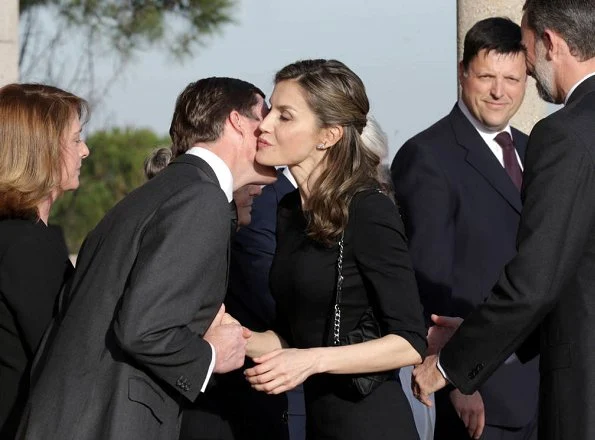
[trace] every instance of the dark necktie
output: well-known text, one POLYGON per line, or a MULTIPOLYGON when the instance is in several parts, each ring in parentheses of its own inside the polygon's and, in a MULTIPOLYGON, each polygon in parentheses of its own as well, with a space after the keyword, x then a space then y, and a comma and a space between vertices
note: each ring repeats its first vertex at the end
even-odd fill
POLYGON ((231 229, 231 238, 235 235, 237 228, 238 221, 237 216, 237 208, 235 203, 236 202, 232 200, 229 204, 231 223, 230 227, 231 229))
POLYGON ((520 191, 522 183, 522 172, 518 162, 516 152, 512 138, 508 132, 500 132, 494 139, 502 148, 503 151, 504 167, 514 184, 520 191))

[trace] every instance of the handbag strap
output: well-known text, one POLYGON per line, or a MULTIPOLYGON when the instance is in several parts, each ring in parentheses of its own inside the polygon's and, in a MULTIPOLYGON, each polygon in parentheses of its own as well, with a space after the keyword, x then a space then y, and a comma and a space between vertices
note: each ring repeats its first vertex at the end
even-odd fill
MULTIPOLYGON (((344 240, 345 231, 343 231, 339 240, 338 245, 339 250, 337 262, 337 276, 336 291, 334 309, 333 341, 333 345, 340 345, 340 334, 341 312, 340 307, 342 296, 342 291, 343 277, 342 270, 343 262, 344 240)), ((379 188, 375 188, 371 191, 376 191, 382 194, 386 194, 379 188)))
POLYGON ((342 292, 343 277, 342 270, 343 261, 344 241, 344 231, 343 231, 339 240, 338 245, 339 250, 337 262, 337 277, 336 290, 334 310, 334 318, 333 345, 340 345, 340 332, 341 312, 340 307, 342 292))

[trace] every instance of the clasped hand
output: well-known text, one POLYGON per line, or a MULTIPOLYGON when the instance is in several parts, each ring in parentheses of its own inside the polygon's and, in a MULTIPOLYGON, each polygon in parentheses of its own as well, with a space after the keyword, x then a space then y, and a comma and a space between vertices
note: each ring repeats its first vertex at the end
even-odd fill
POLYGON ((435 325, 431 327, 428 332, 428 355, 422 364, 415 367, 412 374, 412 380, 411 385, 414 396, 427 406, 431 406, 430 394, 446 386, 448 383, 438 368, 438 353, 457 330, 463 320, 457 317, 448 317, 432 315, 431 318, 435 325))
POLYGON ((279 394, 294 388, 305 381, 310 376, 317 373, 317 359, 315 349, 278 349, 259 357, 252 359, 257 365, 251 368, 245 370, 244 374, 253 388, 259 391, 263 391, 269 394, 279 394))
POLYGON ((247 340, 251 335, 251 330, 241 326, 239 322, 225 312, 225 306, 222 305, 216 316, 202 338, 207 341, 214 347, 216 355, 214 373, 225 373, 239 368, 243 366, 246 353, 247 340))

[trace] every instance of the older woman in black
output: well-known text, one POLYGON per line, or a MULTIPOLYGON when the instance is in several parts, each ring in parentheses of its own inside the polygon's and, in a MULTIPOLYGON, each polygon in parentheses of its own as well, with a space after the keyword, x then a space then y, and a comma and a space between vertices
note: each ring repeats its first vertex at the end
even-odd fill
POLYGON ((271 290, 277 302, 279 324, 274 331, 253 334, 248 347, 249 353, 258 365, 246 371, 247 378, 256 389, 271 393, 282 392, 304 382, 308 439, 417 439, 411 411, 395 374, 386 374, 387 379, 366 397, 358 397, 350 392, 346 375, 389 371, 421 362, 426 347, 424 323, 414 275, 408 255, 403 225, 393 201, 382 192, 377 170, 380 160, 364 142, 369 104, 362 81, 342 63, 332 60, 310 60, 295 63, 284 68, 276 76, 270 112, 261 124, 257 160, 266 165, 287 164, 298 185, 298 190, 286 196, 279 207, 277 231, 277 249, 270 276, 271 290), (347 346, 333 346, 334 307, 339 241, 344 236, 340 333, 344 335, 357 327, 361 317, 371 308, 381 329, 381 338, 347 346))
POLYGON ((60 288, 73 270, 64 244, 59 234, 47 226, 50 210, 53 203, 64 191, 76 189, 79 185, 79 174, 82 160, 90 153, 81 137, 81 117, 85 114, 87 106, 85 101, 65 91, 49 86, 33 84, 12 84, 0 88, 0 397, 0 438, 7 439, 14 437, 21 413, 28 395, 30 364, 43 333, 51 319, 60 288))

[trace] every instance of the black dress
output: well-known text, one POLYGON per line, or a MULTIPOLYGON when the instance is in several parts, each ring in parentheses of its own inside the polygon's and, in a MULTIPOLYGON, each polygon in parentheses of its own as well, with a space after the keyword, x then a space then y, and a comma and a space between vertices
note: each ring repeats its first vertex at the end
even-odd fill
POLYGON ((69 260, 67 250, 60 232, 46 226, 43 222, 20 219, 0 219, 0 226, 0 439, 9 439, 14 437, 29 392, 29 375, 30 365, 41 338, 53 315, 57 295, 66 279, 71 276, 74 270, 69 260))
MULTIPOLYGON (((364 312, 371 304, 384 333, 402 336, 423 356, 426 348, 425 327, 415 279, 407 249, 404 228, 395 205, 387 196, 375 190, 367 190, 357 194, 351 202, 349 219, 344 238, 343 285, 341 335, 353 329, 364 312)), ((277 303, 277 331, 295 348, 307 348, 331 345, 330 330, 337 272, 338 246, 326 247, 306 236, 306 219, 301 209, 299 192, 295 191, 284 198, 279 206, 277 232, 277 249, 270 275, 271 289, 277 303)), ((347 392, 343 375, 320 374, 309 378, 304 385, 306 404, 308 440, 337 439, 343 440, 396 439, 418 439, 411 410, 396 374, 366 397, 358 400, 347 392)))

